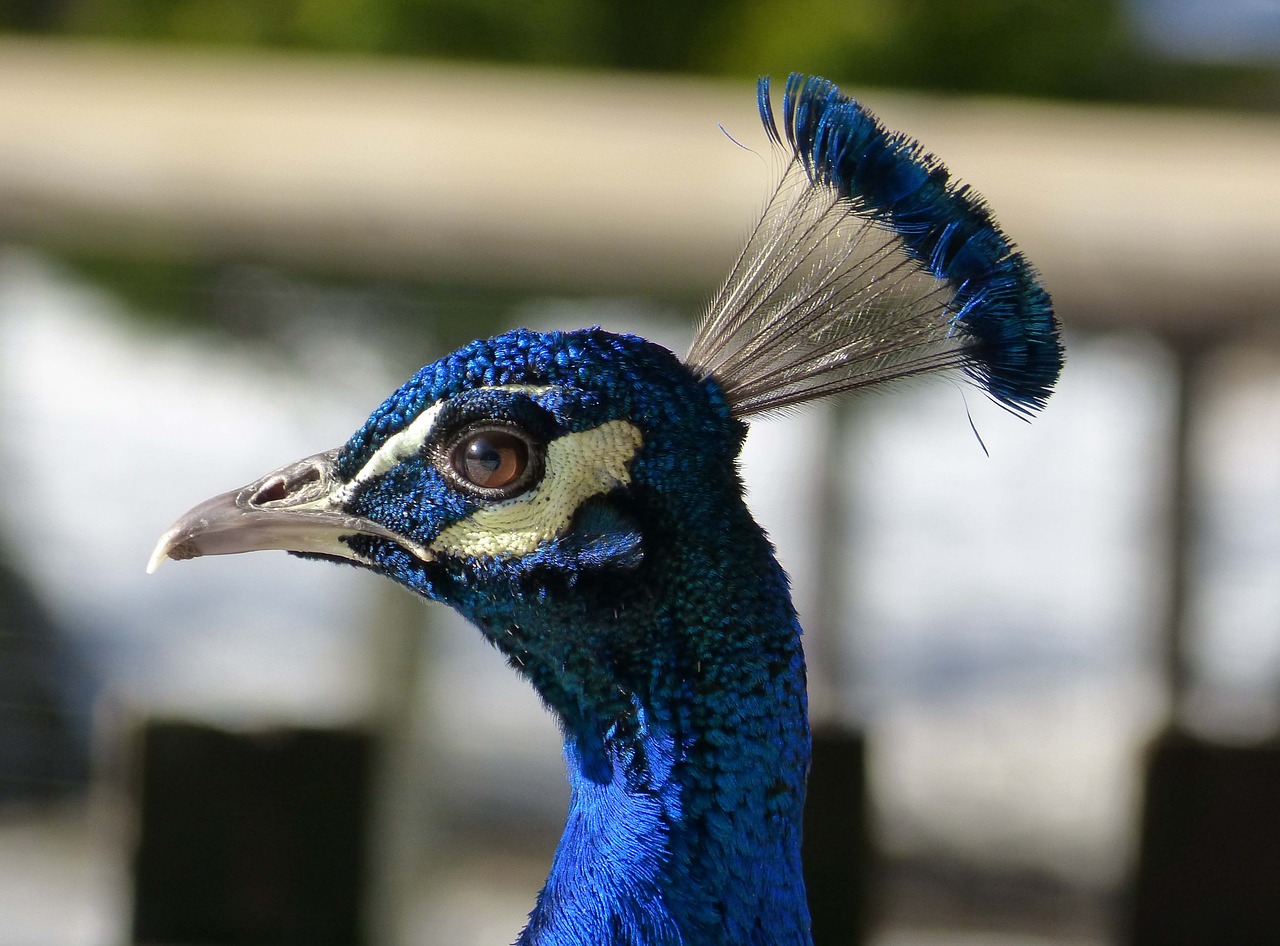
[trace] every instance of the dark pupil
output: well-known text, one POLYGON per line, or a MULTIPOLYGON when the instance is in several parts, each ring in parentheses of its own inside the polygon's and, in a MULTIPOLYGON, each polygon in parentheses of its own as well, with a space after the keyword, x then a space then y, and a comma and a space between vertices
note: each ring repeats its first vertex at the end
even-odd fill
POLYGON ((499 431, 490 431, 476 435, 465 442, 462 460, 462 473, 469 482, 484 488, 502 488, 517 480, 525 470, 528 458, 527 446, 520 437, 499 431))

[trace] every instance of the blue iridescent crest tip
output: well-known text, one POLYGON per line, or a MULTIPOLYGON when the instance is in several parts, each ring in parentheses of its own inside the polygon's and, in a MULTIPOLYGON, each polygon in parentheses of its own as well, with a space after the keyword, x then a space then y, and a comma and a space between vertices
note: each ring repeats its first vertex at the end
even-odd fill
POLYGON ((759 111, 770 140, 790 152, 788 169, 727 280, 703 319, 686 361, 697 372, 717 378, 736 414, 745 416, 868 385, 942 369, 959 368, 1010 411, 1027 417, 1044 405, 1062 368, 1062 350, 1051 302, 1034 269, 999 228, 982 199, 967 186, 953 183, 946 168, 909 136, 887 131, 873 115, 827 80, 792 73, 783 96, 781 130, 776 122, 767 77, 758 86, 759 111))

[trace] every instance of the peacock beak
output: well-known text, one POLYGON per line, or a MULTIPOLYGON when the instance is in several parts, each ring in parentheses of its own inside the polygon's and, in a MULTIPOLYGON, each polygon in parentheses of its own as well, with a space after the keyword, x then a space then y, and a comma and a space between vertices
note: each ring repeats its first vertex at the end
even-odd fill
MULTIPOLYGON (((181 560, 207 555, 231 554, 259 550, 278 550, 327 555, 364 563, 364 559, 353 550, 347 540, 358 534, 386 539, 404 546, 405 540, 379 524, 344 511, 344 483, 336 477, 335 462, 338 453, 335 449, 293 462, 245 486, 211 498, 186 512, 160 539, 146 568, 152 574, 166 558, 181 560)), ((424 550, 414 549, 422 557, 424 550)))

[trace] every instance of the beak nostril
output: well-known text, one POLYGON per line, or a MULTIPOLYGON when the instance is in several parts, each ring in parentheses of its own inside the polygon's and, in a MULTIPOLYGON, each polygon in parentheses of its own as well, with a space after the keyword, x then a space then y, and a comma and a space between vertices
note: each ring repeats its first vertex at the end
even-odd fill
POLYGON ((319 470, 313 466, 300 470, 291 468, 274 475, 255 491, 249 500, 250 505, 259 506, 283 501, 293 497, 296 501, 302 498, 299 494, 307 487, 320 482, 322 478, 319 470))
POLYGON ((288 495, 287 482, 283 477, 275 477, 267 483, 254 494, 250 501, 254 506, 282 500, 288 495))

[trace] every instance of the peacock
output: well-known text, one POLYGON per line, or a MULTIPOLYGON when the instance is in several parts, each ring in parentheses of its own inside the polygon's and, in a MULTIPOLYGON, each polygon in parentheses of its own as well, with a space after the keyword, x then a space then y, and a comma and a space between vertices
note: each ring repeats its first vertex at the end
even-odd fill
POLYGON ((737 461, 750 418, 838 393, 945 369, 957 369, 1012 413, 1029 418, 1045 404, 1061 369, 1062 350, 1051 302, 1036 271, 1000 230, 983 201, 914 140, 886 130, 874 116, 825 79, 793 74, 786 83, 778 122, 767 78, 756 91, 762 122, 784 165, 779 182, 683 358, 643 338, 591 328, 540 333, 522 329, 471 343, 423 368, 386 399, 344 445, 292 463, 191 509, 160 540, 151 562, 268 549, 366 568, 465 615, 535 689, 562 729, 570 797, 566 827, 520 942, 524 946, 807 946, 812 943, 801 865, 801 824, 810 747, 801 629, 771 544, 746 507, 737 461))

